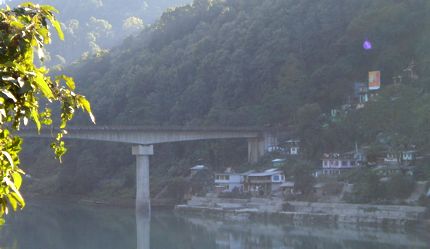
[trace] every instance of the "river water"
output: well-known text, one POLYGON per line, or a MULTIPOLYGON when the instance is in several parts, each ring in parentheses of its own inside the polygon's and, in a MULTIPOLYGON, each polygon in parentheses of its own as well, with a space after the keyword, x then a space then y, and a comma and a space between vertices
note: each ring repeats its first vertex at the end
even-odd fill
POLYGON ((0 249, 150 249, 281 249, 380 249, 413 248, 426 249, 430 248, 430 232, 417 229, 413 231, 396 230, 384 231, 379 229, 314 226, 298 226, 252 223, 224 222, 202 218, 178 217, 168 211, 153 212, 152 217, 136 217, 132 209, 109 208, 101 206, 84 206, 61 204, 31 204, 23 211, 8 217, 6 225, 0 228, 0 249))

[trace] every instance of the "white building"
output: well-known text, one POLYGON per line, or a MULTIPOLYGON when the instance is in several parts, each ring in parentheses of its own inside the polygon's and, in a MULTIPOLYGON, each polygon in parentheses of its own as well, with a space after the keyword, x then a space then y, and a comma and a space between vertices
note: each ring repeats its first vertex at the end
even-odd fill
POLYGON ((291 139, 291 140, 286 141, 286 145, 287 153, 290 155, 294 156, 299 155, 300 151, 300 140, 295 139, 291 139))
POLYGON ((352 152, 343 154, 336 153, 324 154, 322 160, 322 170, 316 173, 316 177, 319 177, 321 175, 340 175, 343 170, 348 170, 362 166, 366 162, 366 157, 364 153, 358 152, 352 152))
POLYGON ((244 175, 242 174, 233 172, 229 167, 224 173, 216 173, 215 176, 215 191, 219 193, 220 192, 231 192, 236 189, 236 190, 243 191, 244 189, 244 175))

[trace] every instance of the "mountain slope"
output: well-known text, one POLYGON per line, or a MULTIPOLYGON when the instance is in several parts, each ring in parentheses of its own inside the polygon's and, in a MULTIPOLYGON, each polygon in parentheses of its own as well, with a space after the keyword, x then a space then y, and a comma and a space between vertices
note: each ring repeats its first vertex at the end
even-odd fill
MULTIPOLYGON (((54 5, 59 11, 58 18, 61 22, 65 35, 65 42, 58 41, 49 47, 50 56, 48 64, 62 66, 67 65, 79 59, 87 57, 92 54, 100 54, 118 44, 125 38, 130 35, 135 34, 154 22, 161 16, 162 12, 170 8, 191 3, 191 0, 129 0, 125 1, 103 0, 77 0, 73 1, 61 0, 35 0, 34 3, 54 5)), ((24 1, 16 0, 11 0, 6 2, 13 7, 24 1)))

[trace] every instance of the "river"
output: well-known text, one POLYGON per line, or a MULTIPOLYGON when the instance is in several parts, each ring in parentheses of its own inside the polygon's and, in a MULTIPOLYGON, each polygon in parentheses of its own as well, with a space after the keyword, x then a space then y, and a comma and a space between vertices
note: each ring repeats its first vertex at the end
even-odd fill
POLYGON ((29 204, 24 211, 8 216, 6 225, 0 228, 0 249, 150 249, 283 249, 354 249, 413 248, 426 249, 430 248, 430 235, 428 231, 421 231, 417 229, 413 231, 395 230, 388 231, 372 228, 356 228, 313 226, 291 226, 287 224, 268 224, 224 222, 199 218, 179 217, 168 211, 153 212, 152 217, 140 217, 136 218, 134 210, 99 206, 84 206, 73 204, 55 203, 29 204))

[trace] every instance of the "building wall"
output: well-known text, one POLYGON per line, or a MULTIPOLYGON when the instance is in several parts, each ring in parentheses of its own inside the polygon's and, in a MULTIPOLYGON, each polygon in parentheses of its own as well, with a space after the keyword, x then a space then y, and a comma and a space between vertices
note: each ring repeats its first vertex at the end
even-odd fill
POLYGON ((215 177, 215 184, 218 190, 224 188, 222 191, 226 191, 230 192, 234 190, 236 188, 240 190, 243 190, 243 176, 238 174, 216 174, 215 177))
POLYGON ((352 168, 356 166, 356 164, 354 160, 346 159, 323 159, 322 162, 322 168, 325 169, 335 169, 348 168, 352 168))

